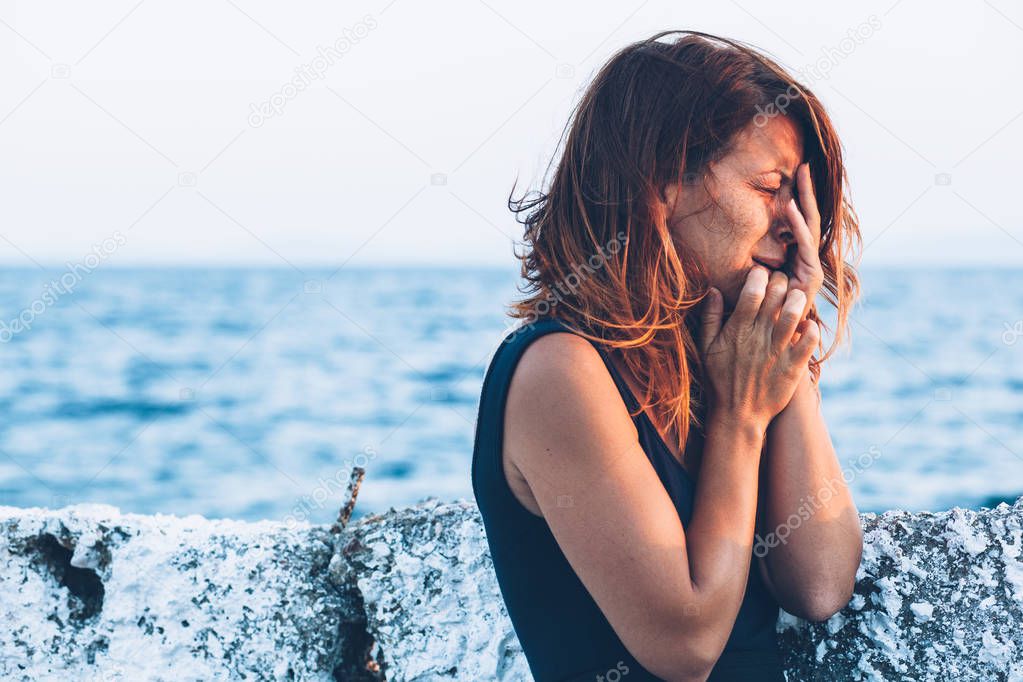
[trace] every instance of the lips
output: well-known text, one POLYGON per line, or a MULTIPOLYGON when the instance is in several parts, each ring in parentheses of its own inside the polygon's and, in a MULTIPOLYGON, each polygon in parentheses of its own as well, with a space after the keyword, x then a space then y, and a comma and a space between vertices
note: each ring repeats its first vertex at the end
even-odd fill
POLYGON ((782 270, 785 264, 784 260, 780 260, 774 261, 758 258, 751 259, 755 262, 765 266, 770 270, 782 270))

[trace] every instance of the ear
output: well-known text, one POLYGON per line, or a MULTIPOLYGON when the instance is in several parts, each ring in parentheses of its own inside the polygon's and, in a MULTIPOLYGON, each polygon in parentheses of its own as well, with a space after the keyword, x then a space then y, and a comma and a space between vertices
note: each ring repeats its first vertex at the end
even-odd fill
POLYGON ((660 192, 662 201, 666 204, 669 214, 672 212, 678 197, 678 186, 672 183, 668 183, 662 187, 660 192))

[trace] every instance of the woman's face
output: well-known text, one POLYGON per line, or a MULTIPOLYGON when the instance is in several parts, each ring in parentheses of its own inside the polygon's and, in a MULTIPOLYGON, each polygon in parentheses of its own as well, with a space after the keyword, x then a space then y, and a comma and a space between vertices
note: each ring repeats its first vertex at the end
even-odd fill
POLYGON ((739 133, 732 151, 707 168, 704 182, 686 182, 679 193, 674 186, 667 187, 664 192, 669 212, 668 224, 674 239, 689 249, 704 267, 710 284, 723 292, 725 312, 733 309, 748 274, 758 260, 772 269, 785 269, 791 265, 796 248, 792 230, 785 212, 785 205, 795 194, 795 173, 804 156, 801 133, 787 116, 775 116, 759 127, 752 123, 739 133))

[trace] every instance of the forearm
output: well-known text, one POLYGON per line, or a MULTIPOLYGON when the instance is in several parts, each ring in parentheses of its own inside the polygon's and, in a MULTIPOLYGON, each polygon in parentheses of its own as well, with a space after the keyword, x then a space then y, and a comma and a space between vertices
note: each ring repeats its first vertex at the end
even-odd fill
POLYGON ((850 596, 862 550, 862 536, 858 513, 846 484, 820 408, 818 393, 807 370, 791 401, 768 426, 764 467, 765 471, 763 535, 766 568, 783 607, 800 615, 825 616, 841 607, 850 596))
POLYGON ((701 605, 706 604, 719 624, 726 638, 740 607, 748 578, 756 520, 760 454, 763 448, 765 429, 749 421, 739 421, 712 415, 707 424, 702 460, 699 469, 692 518, 686 530, 686 541, 693 587, 701 605))

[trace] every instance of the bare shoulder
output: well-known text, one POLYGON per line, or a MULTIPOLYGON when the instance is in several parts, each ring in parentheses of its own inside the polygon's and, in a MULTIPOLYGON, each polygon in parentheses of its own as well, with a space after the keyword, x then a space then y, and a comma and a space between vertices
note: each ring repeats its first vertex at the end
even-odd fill
POLYGON ((505 434, 506 452, 517 469, 527 468, 532 464, 542 464, 546 452, 564 449, 567 453, 586 449, 586 439, 596 437, 605 442, 625 447, 638 436, 617 388, 601 356, 588 339, 570 332, 552 332, 532 341, 520 358, 510 379, 505 416, 505 434), (598 432, 579 433, 578 427, 597 422, 602 425, 598 432), (540 459, 534 462, 524 462, 523 458, 540 459))
POLYGON ((601 357, 590 341, 580 335, 566 331, 548 333, 532 341, 523 353, 516 366, 512 379, 512 386, 517 382, 521 387, 534 386, 557 391, 559 387, 544 380, 552 374, 560 379, 574 382, 584 377, 591 378, 595 374, 607 371, 601 357))

